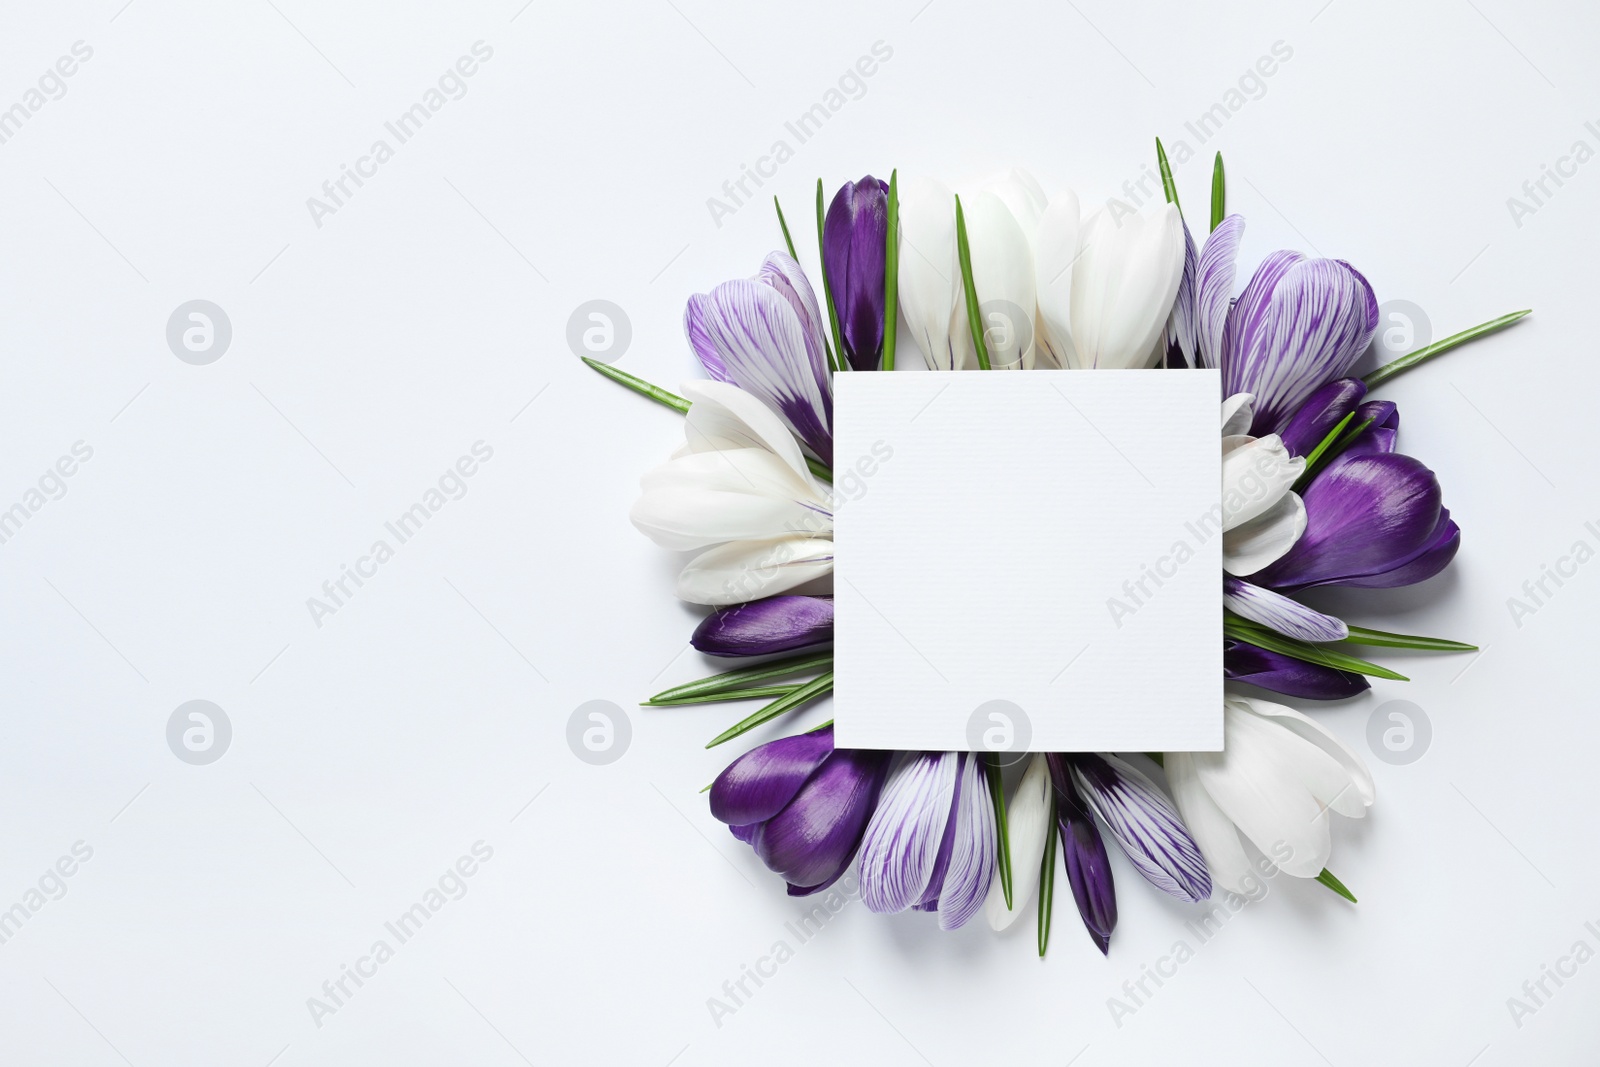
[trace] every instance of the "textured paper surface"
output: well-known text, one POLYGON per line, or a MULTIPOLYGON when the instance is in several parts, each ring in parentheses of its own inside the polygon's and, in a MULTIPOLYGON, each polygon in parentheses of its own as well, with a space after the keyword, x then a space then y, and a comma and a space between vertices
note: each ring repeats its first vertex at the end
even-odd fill
POLYGON ((1204 751, 1222 748, 1219 378, 1216 371, 1092 371, 843 373, 835 376, 836 734, 840 747, 937 750, 1082 751, 1204 751))

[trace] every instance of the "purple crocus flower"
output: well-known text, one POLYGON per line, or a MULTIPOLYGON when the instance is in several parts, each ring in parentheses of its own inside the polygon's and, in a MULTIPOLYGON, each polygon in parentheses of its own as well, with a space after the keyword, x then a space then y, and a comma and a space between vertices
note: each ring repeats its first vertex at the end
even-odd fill
POLYGON ((825 218, 822 243, 822 265, 834 298, 842 347, 851 367, 857 370, 878 370, 883 345, 888 184, 867 174, 858 182, 844 184, 834 196, 825 218))
POLYGON ((824 347, 824 322, 813 291, 796 261, 776 251, 766 258, 756 278, 727 281, 706 294, 694 294, 687 303, 684 322, 687 337, 710 377, 737 385, 774 409, 805 446, 824 463, 832 462, 832 398, 824 347))
POLYGON ((1370 683, 1361 675, 1315 664, 1267 650, 1246 642, 1224 639, 1224 678, 1245 683, 1286 695, 1319 700, 1336 700, 1356 695, 1370 688, 1370 683))
POLYGON ((986 783, 984 766, 976 753, 899 753, 861 844, 860 880, 862 901, 873 912, 894 913, 912 909, 937 912, 941 929, 959 928, 981 909, 994 874, 997 852, 997 834, 992 797, 986 783))
POLYGON ((1393 451, 1398 431, 1399 419, 1396 406, 1390 401, 1363 401, 1367 387, 1359 378, 1341 378, 1317 388, 1288 421, 1279 436, 1293 455, 1306 456, 1348 415, 1353 415, 1348 428, 1354 429, 1371 419, 1372 423, 1352 443, 1347 451, 1354 453, 1385 452, 1393 451))
POLYGON ((734 835, 752 846, 762 863, 789 882, 789 895, 804 896, 830 887, 847 870, 878 800, 888 767, 889 752, 834 749, 832 725, 819 730, 770 742, 743 755, 726 768, 710 789, 710 805, 713 816, 729 825, 734 835))
POLYGON ((1091 937, 1104 955, 1108 954, 1110 937, 1118 920, 1114 882, 1106 847, 1092 817, 1077 791, 1064 756, 1050 753, 1046 760, 1058 795, 1058 825, 1068 879, 1080 916, 1091 937))
POLYGON ((715 610, 698 625, 691 638, 692 647, 703 653, 719 656, 752 656, 797 650, 829 642, 833 639, 833 598, 784 594, 715 610))
POLYGON ((1250 583, 1283 591, 1338 585, 1386 589, 1422 581, 1444 569, 1459 547, 1460 531, 1440 502, 1442 495, 1435 474, 1419 461, 1395 452, 1343 453, 1314 477, 1302 496, 1307 516, 1307 530, 1285 556, 1249 577, 1250 583))

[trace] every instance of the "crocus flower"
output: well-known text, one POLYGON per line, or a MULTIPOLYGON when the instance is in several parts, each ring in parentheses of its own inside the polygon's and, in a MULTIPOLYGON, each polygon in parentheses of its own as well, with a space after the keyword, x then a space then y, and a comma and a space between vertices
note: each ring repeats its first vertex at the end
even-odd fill
POLYGON ((1236 893, 1246 893, 1256 873, 1240 839, 1249 840, 1283 872, 1295 877, 1315 877, 1326 867, 1331 851, 1330 810, 1354 818, 1363 817, 1375 798, 1374 780, 1359 757, 1323 727, 1295 710, 1269 701, 1230 696, 1224 700, 1225 747, 1222 752, 1168 753, 1164 759, 1166 775, 1179 811, 1200 847, 1216 885, 1236 893))
POLYGON ((855 370, 877 370, 881 359, 884 329, 885 272, 888 184, 869 175, 857 182, 844 184, 834 196, 825 218, 822 243, 822 265, 834 298, 844 356, 855 370))
POLYGON ((772 407, 806 447, 825 464, 832 461, 832 399, 824 346, 824 322, 812 289, 797 261, 782 253, 769 254, 756 277, 725 282, 706 294, 695 294, 688 300, 684 321, 687 337, 711 378, 737 385, 772 407))
POLYGON ((1327 642, 1343 640, 1349 636, 1348 625, 1336 617, 1319 612, 1284 595, 1225 574, 1222 585, 1224 606, 1238 615, 1258 623, 1286 636, 1309 642, 1327 642))
POLYGON ((1107 850, 1092 817, 1078 793, 1069 770, 1060 755, 1051 754, 1047 761, 1058 798, 1058 826, 1069 884, 1080 916, 1091 937, 1105 955, 1109 950, 1109 940, 1118 919, 1114 883, 1107 850))
POLYGON ((1057 831, 1050 817, 1052 786, 1044 754, 1035 753, 1031 757, 1014 796, 1008 800, 1006 810, 1011 859, 1013 896, 1011 908, 1007 909, 1003 886, 998 878, 992 883, 984 907, 986 917, 995 930, 1005 930, 1024 912, 1038 885, 1049 835, 1057 831))
POLYGON ((997 839, 993 804, 980 758, 974 753, 899 753, 862 841, 860 856, 861 900, 872 912, 893 913, 911 909, 936 911, 941 929, 958 929, 981 908, 995 870, 997 839))
POLYGON ((1150 779, 1127 762, 1111 754, 1074 753, 1061 757, 1061 762, 1069 771, 1077 792, 1114 837, 1130 861, 1151 884, 1182 901, 1195 902, 1208 898, 1212 885, 1201 853, 1174 806, 1150 779))
POLYGON ((1305 467, 1304 460, 1290 455, 1275 434, 1255 439, 1242 431, 1252 420, 1252 397, 1239 393, 1222 402, 1222 453, 1221 524, 1223 531, 1223 567, 1228 574, 1247 575, 1259 570, 1288 553, 1305 529, 1306 513, 1299 496, 1291 488, 1305 467))
POLYGON ((1304 493, 1306 532, 1287 553, 1265 569, 1248 575, 1251 583, 1284 591, 1336 585, 1386 589, 1422 581, 1444 569, 1459 547, 1460 531, 1442 504, 1442 495, 1435 474, 1416 459, 1396 453, 1342 454, 1314 477, 1304 493))
POLYGON ((1224 639, 1224 677, 1228 680, 1247 683, 1285 695, 1320 700, 1334 700, 1354 696, 1369 689, 1370 685, 1364 676, 1308 662, 1264 649, 1246 642, 1224 639))
POLYGON ((692 647, 703 653, 720 656, 752 656, 797 650, 829 642, 833 637, 834 606, 831 597, 787 595, 766 598, 713 611, 698 625, 691 638, 692 647))
POLYGON ((1078 197, 1069 189, 1053 196, 1040 218, 1035 250, 1039 312, 1048 349, 1060 366, 1071 369, 1147 368, 1156 364, 1165 346, 1159 344, 1184 273, 1183 223, 1176 205, 1162 204, 1147 217, 1120 201, 1110 201, 1086 219, 1081 216, 1078 197))
POLYGON ((751 846, 765 865, 788 881, 790 895, 803 896, 827 888, 843 874, 853 858, 886 776, 889 752, 834 749, 832 725, 819 730, 774 741, 752 750, 731 763, 714 782, 709 795, 712 816, 729 825, 734 835, 751 846))
POLYGON ((682 388, 691 405, 685 419, 686 447, 678 456, 643 476, 642 494, 630 513, 633 523, 660 546, 676 550, 702 550, 680 573, 676 591, 683 600, 710 605, 734 604, 783 591, 831 573, 833 556, 831 500, 813 477, 793 436, 772 410, 745 391, 722 381, 689 382, 682 388))

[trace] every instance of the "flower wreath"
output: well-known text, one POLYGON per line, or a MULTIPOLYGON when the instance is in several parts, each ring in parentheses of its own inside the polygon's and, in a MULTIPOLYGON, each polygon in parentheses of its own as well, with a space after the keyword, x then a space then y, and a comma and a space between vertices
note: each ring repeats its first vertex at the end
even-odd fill
MULTIPOLYGON (((1448 566, 1461 541, 1432 470, 1397 450, 1398 408, 1368 393, 1400 372, 1529 314, 1519 310, 1404 355, 1361 378, 1350 375, 1378 327, 1379 307, 1367 279, 1348 263, 1284 250, 1267 255, 1235 298, 1243 217, 1226 214, 1223 160, 1215 159, 1208 237, 1196 248, 1158 140, 1166 203, 1145 215, 1115 199, 1086 216, 1070 190, 1048 199, 1030 175, 1015 171, 963 200, 937 181, 863 180, 842 185, 826 209, 819 179, 816 207, 826 318, 798 261, 781 206, 774 200, 787 251, 769 254, 756 274, 689 297, 684 331, 708 376, 675 395, 593 359, 593 369, 685 415, 685 447, 645 477, 631 520, 662 548, 696 552, 677 577, 677 596, 712 609, 694 631, 692 646, 709 656, 762 659, 655 695, 646 707, 754 699, 771 701, 712 740, 717 746, 827 694, 832 688, 832 374, 894 370, 900 321, 932 369, 1220 368, 1224 671, 1227 681, 1315 701, 1350 697, 1398 673, 1350 654, 1360 646, 1470 652, 1474 645, 1362 628, 1305 605, 1297 594, 1320 587, 1387 588, 1422 582, 1448 566), (1011 329, 985 331, 991 306, 1021 311, 1011 329)), ((734 759, 709 788, 710 810, 799 896, 831 887, 859 857, 860 898, 871 912, 935 911, 941 929, 959 928, 981 910, 997 931, 1011 925, 1038 888, 1039 954, 1048 943, 1058 849, 1078 911, 1091 937, 1105 953, 1118 915, 1105 831, 1149 883, 1191 903, 1219 890, 1248 895, 1271 870, 1317 880, 1353 903, 1356 898, 1329 870, 1331 812, 1360 819, 1374 800, 1374 781, 1360 757, 1311 716, 1228 688, 1222 752, 1032 754, 1010 791, 993 753, 864 751, 834 748, 832 723, 763 744, 734 759)))

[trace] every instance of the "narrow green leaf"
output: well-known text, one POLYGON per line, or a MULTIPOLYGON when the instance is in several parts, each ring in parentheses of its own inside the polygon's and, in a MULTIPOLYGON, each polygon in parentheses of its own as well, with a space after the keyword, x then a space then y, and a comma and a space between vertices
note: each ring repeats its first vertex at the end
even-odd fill
POLYGON ((833 686, 834 676, 833 671, 829 670, 811 681, 802 685, 792 692, 772 702, 717 736, 707 743, 706 748, 715 747, 756 727, 782 714, 798 708, 830 691, 833 686))
POLYGON ((1214 231, 1225 217, 1226 192, 1225 187, 1225 174, 1222 156, 1219 150, 1215 157, 1212 180, 1210 229, 1214 231))
POLYGON ((1357 899, 1345 885, 1325 867, 1316 877, 1316 881, 1352 903, 1357 903, 1357 899))
POLYGON ((661 404, 681 413, 687 412, 690 402, 686 399, 609 365, 587 357, 582 357, 584 363, 603 375, 661 404))
POLYGON ((649 700, 641 703, 640 707, 674 707, 748 699, 771 698, 787 695, 800 688, 800 684, 786 685, 762 686, 729 690, 665 700, 649 700))
POLYGON ((1297 481, 1297 485, 1306 480, 1305 473, 1311 470, 1324 454, 1341 436, 1354 417, 1354 410, 1345 416, 1335 425, 1306 457, 1306 463, 1301 478, 1297 481))
POLYGON ((1013 910, 1013 885, 1007 811, 1005 801, 1001 768, 997 756, 992 753, 983 753, 986 775, 995 810, 999 844, 998 857, 999 874, 1007 910, 1013 910))
POLYGON ((1042 860, 1039 888, 1037 946, 1040 959, 1045 956, 1050 935, 1056 865, 1058 826, 1057 802, 1052 788, 1046 847, 1042 860))
MULTIPOLYGON (((1369 418, 1361 423, 1348 429, 1330 445, 1319 444, 1319 450, 1314 459, 1309 459, 1301 474, 1292 487, 1295 492, 1303 492, 1320 471, 1326 468, 1345 451, 1366 430, 1373 425, 1375 419, 1369 418)), ((1353 411, 1341 422, 1341 426, 1346 424, 1355 416, 1353 411)))
POLYGON ((1296 659, 1353 673, 1399 681, 1410 681, 1406 676, 1372 663, 1334 651, 1326 646, 1308 643, 1284 636, 1226 611, 1223 626, 1225 636, 1244 641, 1296 659))
MULTIPOLYGON (((819 177, 816 189, 816 216, 819 264, 834 347, 828 353, 829 366, 836 371, 850 369, 842 345, 839 322, 824 255, 824 223, 825 215, 823 182, 819 177)), ((825 338, 825 350, 828 345, 825 338)))
POLYGON ((1354 626, 1349 626, 1349 636, 1341 644, 1369 646, 1396 647, 1435 651, 1461 652, 1478 650, 1478 646, 1452 640, 1394 633, 1354 626))
POLYGON ((955 199, 956 222, 959 264, 961 269, 969 327, 975 348, 980 369, 987 370, 991 369, 984 333, 984 328, 972 273, 967 232, 960 198, 958 194, 955 199))
POLYGON ((898 207, 897 170, 892 170, 888 193, 885 262, 885 302, 882 355, 882 369, 888 371, 894 370, 897 326, 898 246, 898 207))
POLYGON ((831 669, 833 662, 833 651, 796 656, 723 672, 664 690, 650 698, 646 703, 651 704, 675 702, 684 697, 706 695, 746 688, 763 681, 821 669, 831 669))
POLYGON ((1181 214, 1181 206, 1171 168, 1163 146, 1159 137, 1156 140, 1156 147, 1159 169, 1166 201, 1173 204, 1179 208, 1181 214))
POLYGON ((791 259, 797 259, 796 252, 778 196, 774 195, 773 200, 788 254, 791 259))
POLYGON ((1497 331, 1531 314, 1531 308, 1510 313, 1458 333, 1404 355, 1376 369, 1363 378, 1369 389, 1374 388, 1397 375, 1422 363, 1470 341, 1497 331))

